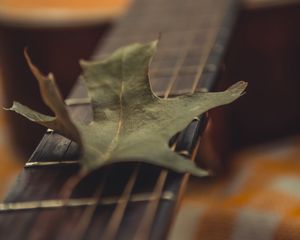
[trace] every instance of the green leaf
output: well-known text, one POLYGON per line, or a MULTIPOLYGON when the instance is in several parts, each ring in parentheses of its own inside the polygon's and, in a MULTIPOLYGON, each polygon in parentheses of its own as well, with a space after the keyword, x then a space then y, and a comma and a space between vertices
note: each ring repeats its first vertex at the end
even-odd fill
POLYGON ((71 120, 67 112, 52 75, 44 76, 34 67, 26 54, 29 65, 38 80, 43 100, 55 112, 55 117, 47 116, 36 112, 18 103, 14 103, 12 110, 21 114, 31 120, 52 129, 79 143, 82 148, 82 155, 80 160, 84 169, 90 171, 111 163, 129 161, 139 161, 161 166, 179 172, 187 172, 197 176, 203 176, 207 174, 204 170, 200 169, 192 162, 172 151, 168 145, 169 140, 173 135, 186 127, 194 117, 215 107, 230 103, 242 95, 247 85, 245 82, 239 82, 223 92, 209 93, 197 93, 169 99, 161 99, 152 92, 148 76, 148 67, 156 49, 157 41, 146 44, 134 44, 119 49, 106 59, 102 61, 88 62, 81 61, 81 65, 84 71, 82 77, 85 81, 93 109, 94 118, 92 122, 87 125, 71 120))

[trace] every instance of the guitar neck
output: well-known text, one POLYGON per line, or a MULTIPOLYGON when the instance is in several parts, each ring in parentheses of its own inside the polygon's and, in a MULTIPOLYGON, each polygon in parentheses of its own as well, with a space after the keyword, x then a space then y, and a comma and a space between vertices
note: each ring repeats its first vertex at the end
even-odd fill
MULTIPOLYGON (((8 239, 165 239, 180 197, 188 176, 144 164, 118 164, 101 169, 88 177, 78 185, 68 200, 61 199, 61 192, 72 177, 78 173, 79 167, 77 161, 73 161, 78 157, 78 149, 75 143, 53 132, 48 132, 42 140, 0 208, 0 233, 8 239)), ((237 6, 235 0, 152 0, 138 0, 133 5, 127 15, 120 19, 113 29, 101 42, 92 59, 101 59, 120 46, 136 42, 145 42, 160 38, 158 51, 150 67, 150 73, 152 88, 159 96, 164 97, 204 90, 212 90, 218 76, 221 63, 236 15, 237 6)), ((191 159, 195 158, 200 136, 205 124, 204 117, 200 116, 172 140, 172 146, 179 153, 191 159)), ((88 122, 92 119, 90 106, 84 103, 69 106, 72 116, 88 122)), ((69 102, 86 99, 87 93, 83 84, 79 79, 70 96, 69 102)))

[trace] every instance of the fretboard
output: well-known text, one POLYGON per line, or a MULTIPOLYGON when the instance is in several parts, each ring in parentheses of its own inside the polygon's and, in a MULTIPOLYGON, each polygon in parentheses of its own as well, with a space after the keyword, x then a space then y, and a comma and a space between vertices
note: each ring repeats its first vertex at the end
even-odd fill
POLYGON ((132 8, 129 14, 116 26, 112 32, 105 40, 104 46, 100 46, 100 48, 93 57, 97 59, 102 58, 118 47, 135 42, 148 42, 159 38, 159 49, 152 64, 150 73, 153 90, 160 95, 165 96, 172 94, 176 94, 189 93, 198 89, 209 87, 210 84, 206 85, 210 80, 212 75, 218 71, 219 62, 226 46, 226 41, 232 28, 232 22, 235 16, 234 7, 236 1, 228 0, 214 0, 210 1, 204 0, 188 0, 184 1, 180 0, 168 0, 164 1, 160 0, 155 0, 150 3, 146 0, 139 0, 132 8))
MULTIPOLYGON (((0 204, 0 234, 7 239, 165 239, 184 185, 188 176, 145 164, 132 163, 109 166, 99 170, 80 183, 68 200, 61 199, 62 188, 70 178, 78 173, 79 166, 76 160, 78 151, 75 143, 51 131, 45 135, 12 189, 3 204, 0 204)), ((120 46, 136 42, 146 42, 160 38, 158 51, 150 67, 150 73, 152 88, 162 98, 202 90, 212 90, 218 76, 221 63, 236 15, 236 0, 136 0, 127 15, 120 19, 95 52, 92 59, 101 59, 120 46)), ((195 158, 201 135, 205 123, 203 115, 198 117, 188 127, 172 140, 174 150, 190 159, 195 158)), ((86 103, 69 106, 72 116, 88 122, 92 119, 90 106, 86 103)), ((82 81, 78 81, 69 98, 86 99, 86 91, 82 81)))

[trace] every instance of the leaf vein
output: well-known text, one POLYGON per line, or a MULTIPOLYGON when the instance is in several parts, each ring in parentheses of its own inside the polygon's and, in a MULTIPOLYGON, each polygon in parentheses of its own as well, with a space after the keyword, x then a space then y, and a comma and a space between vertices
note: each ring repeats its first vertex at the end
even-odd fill
POLYGON ((121 83, 119 97, 119 120, 117 126, 118 126, 117 129, 116 133, 108 147, 107 150, 103 156, 104 159, 109 159, 111 154, 116 147, 119 140, 119 138, 123 124, 123 101, 124 83, 124 77, 123 70, 124 58, 125 54, 123 52, 121 60, 121 80, 120 78, 121 83))

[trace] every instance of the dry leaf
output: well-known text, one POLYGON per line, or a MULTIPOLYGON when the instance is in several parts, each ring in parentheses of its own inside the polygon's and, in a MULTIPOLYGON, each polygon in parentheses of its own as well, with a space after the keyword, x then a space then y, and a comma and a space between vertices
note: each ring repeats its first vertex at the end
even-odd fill
POLYGON ((47 116, 36 112, 16 102, 10 110, 17 112, 31 120, 56 131, 80 144, 82 148, 82 155, 80 160, 84 169, 90 171, 105 165, 117 162, 132 161, 139 161, 157 165, 179 172, 187 172, 197 176, 203 176, 207 174, 204 170, 200 169, 192 162, 172 151, 168 145, 169 139, 176 133, 184 129, 194 117, 207 111, 212 108, 232 102, 242 95, 247 85, 245 82, 238 82, 224 92, 210 93, 197 93, 169 99, 161 99, 152 92, 148 76, 148 66, 156 49, 157 41, 146 44, 134 44, 117 50, 105 60, 93 62, 81 62, 84 71, 82 77, 85 81, 93 109, 94 119, 90 124, 86 125, 70 119, 53 78, 51 74, 46 77, 42 75, 27 57, 29 65, 39 83, 44 102, 54 111, 55 117, 47 116))

